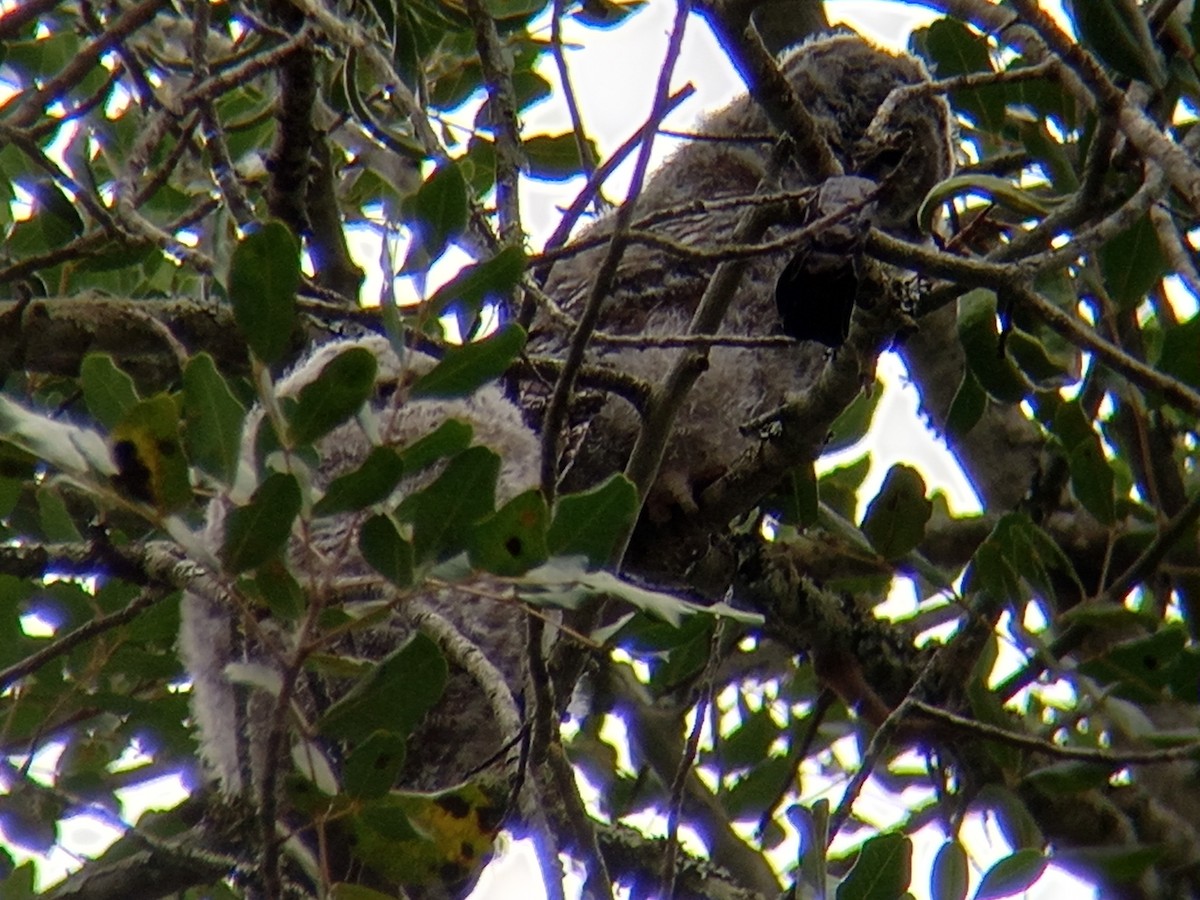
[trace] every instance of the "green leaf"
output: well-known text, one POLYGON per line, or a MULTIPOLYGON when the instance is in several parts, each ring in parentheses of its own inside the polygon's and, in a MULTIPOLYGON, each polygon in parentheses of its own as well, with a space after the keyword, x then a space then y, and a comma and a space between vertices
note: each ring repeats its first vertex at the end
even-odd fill
POLYGON ((156 506, 160 511, 169 512, 180 508, 192 499, 190 477, 180 435, 181 413, 176 399, 163 393, 134 404, 113 428, 111 434, 113 458, 120 472, 111 481, 138 499, 156 506))
POLYGON ((868 506, 862 525, 862 530, 876 551, 887 560, 899 559, 915 548, 923 538, 925 527, 932 514, 932 502, 925 498, 926 487, 920 473, 910 466, 898 464, 889 469, 879 492, 868 506))
POLYGON ((547 538, 548 549, 553 554, 562 556, 583 555, 592 566, 601 566, 608 562, 616 544, 617 536, 630 526, 636 517, 638 508, 636 487, 623 475, 616 473, 596 487, 584 492, 563 496, 558 500, 547 538))
POLYGON ((1116 517, 1114 494, 1114 473, 1100 446, 1098 439, 1094 442, 1083 442, 1071 450, 1068 459, 1070 469, 1072 491, 1085 509, 1104 525, 1113 525, 1116 517))
POLYGON ((1162 57, 1154 43, 1144 14, 1132 0, 1065 0, 1065 7, 1072 16, 1084 47, 1094 53, 1106 64, 1127 77, 1142 80, 1156 88, 1165 87, 1167 76, 1162 57))
POLYGON ((969 863, 965 849, 958 840, 947 840, 938 851, 933 864, 931 876, 931 888, 932 900, 966 900, 969 888, 969 863))
POLYGON ((447 675, 446 663, 433 640, 418 631, 402 646, 382 660, 343 696, 332 704, 317 724, 320 733, 328 737, 360 744, 377 731, 385 731, 406 738, 442 695, 447 675))
POLYGON ((411 586, 414 580, 414 554, 412 544, 404 540, 389 516, 377 514, 364 522, 360 530, 358 545, 363 557, 369 565, 395 585, 402 588, 411 586))
POLYGON ((1034 787, 1043 794, 1052 795, 1072 795, 1103 787, 1107 784, 1114 767, 1091 764, 1073 760, 1066 760, 1038 768, 1028 773, 1024 779, 1025 783, 1034 787))
POLYGON ((405 759, 406 743, 403 736, 394 732, 381 730, 371 734, 362 742, 353 746, 346 761, 344 779, 346 792, 352 796, 362 798, 380 797, 386 794, 396 782, 405 759))
POLYGON ((803 526, 810 526, 818 522, 820 499, 814 465, 810 462, 794 466, 786 473, 776 491, 768 500, 768 508, 785 523, 803 526))
POLYGON ((37 491, 38 520, 42 532, 49 541, 68 543, 82 541, 82 536, 75 524, 59 491, 51 485, 40 485, 37 491))
POLYGON ((986 409, 987 395, 969 367, 964 367, 962 380, 954 397, 947 415, 945 428, 948 435, 954 438, 963 438, 978 423, 986 409))
POLYGON ((1200 315, 1194 315, 1188 321, 1165 329, 1161 348, 1158 359, 1158 366, 1165 374, 1181 380, 1194 388, 1200 388, 1200 315))
POLYGON ((80 384, 85 402, 90 412, 101 424, 110 429, 138 402, 138 395, 131 377, 116 367, 109 355, 98 353, 88 353, 80 364, 80 384))
POLYGON ((300 283, 300 244, 285 224, 278 221, 269 221, 240 240, 232 255, 228 277, 228 295, 233 307, 235 321, 255 356, 269 365, 281 360, 291 341, 296 322, 295 309, 296 293, 300 283))
POLYGON ((308 444, 323 436, 356 413, 373 392, 378 364, 373 353, 363 347, 352 347, 340 353, 326 364, 316 378, 301 389, 296 403, 289 413, 289 431, 294 446, 308 444))
POLYGON ((404 273, 424 269, 423 259, 434 260, 444 251, 448 243, 463 233, 468 222, 468 206, 465 180, 457 164, 447 161, 437 168, 418 190, 407 207, 417 239, 402 269, 404 273))
POLYGON ((448 349, 440 362, 413 385, 412 397, 455 397, 469 395, 481 386, 494 380, 505 372, 524 347, 527 335, 520 326, 513 324, 504 327, 489 337, 454 348, 448 349))
POLYGON ((226 518, 224 537, 220 552, 220 557, 227 572, 236 573, 259 566, 270 559, 284 547, 290 535, 293 522, 301 508, 301 489, 292 474, 276 472, 269 476, 255 491, 248 504, 230 510, 226 518))
POLYGON ((1130 227, 1107 242, 1099 251, 1100 268, 1109 293, 1121 309, 1128 310, 1137 307, 1161 278, 1170 271, 1150 217, 1146 213, 1130 227))
POLYGON ((837 900, 895 900, 906 891, 911 880, 912 845, 909 839, 900 834, 892 832, 879 835, 866 841, 861 849, 853 867, 839 886, 836 893, 837 900))
POLYGON ((423 562, 435 558, 440 559, 461 551, 470 526, 493 512, 495 488, 501 465, 500 457, 485 447, 471 447, 452 459, 442 474, 424 490, 407 498, 400 508, 401 515, 413 523, 413 542, 417 560, 423 562))
POLYGON ((1160 845, 1121 844, 1113 846, 1085 847, 1056 849, 1055 862, 1072 871, 1084 871, 1098 874, 1104 882, 1132 883, 1136 881, 1164 855, 1165 848, 1160 845))
POLYGON ((469 423, 451 419, 444 422, 435 430, 419 439, 400 451, 400 456, 405 472, 415 473, 446 457, 457 455, 469 446, 473 435, 473 428, 469 423))
POLYGON ((472 528, 468 540, 469 559, 472 566, 502 576, 517 576, 544 562, 548 558, 547 537, 549 513, 544 499, 538 489, 532 489, 517 496, 472 528))
POLYGON ((356 512, 374 504, 382 502, 392 495, 404 473, 404 463, 392 447, 374 447, 358 468, 335 479, 329 486, 324 495, 314 506, 313 511, 315 516, 325 516, 348 512, 356 512))
POLYGON ((184 438, 189 457, 195 465, 224 484, 231 484, 235 476, 241 450, 242 433, 246 410, 233 394, 208 353, 201 353, 188 360, 183 373, 183 408, 186 427, 184 438))
POLYGON ((729 790, 720 796, 721 805, 731 819, 756 818, 779 797, 781 787, 790 783, 795 766, 785 755, 762 759, 744 775, 738 779, 729 790))
POLYGON ((831 425, 822 453, 832 453, 851 447, 864 437, 869 429, 873 416, 884 393, 881 382, 876 380, 872 388, 860 391, 856 397, 838 416, 831 425))
POLYGON ((974 172, 947 178, 935 186, 924 200, 917 214, 918 223, 924 232, 932 228, 933 217, 942 204, 960 195, 974 194, 986 196, 997 205, 1007 207, 1024 217, 1040 218, 1053 210, 1056 204, 1035 194, 1030 190, 1019 186, 1006 179, 981 173, 974 172))
MULTIPOLYGON (((523 140, 522 147, 529 165, 529 173, 531 177, 549 181, 564 181, 583 173, 583 162, 580 156, 579 146, 573 131, 556 135, 535 135, 523 140)), ((591 149, 592 159, 598 158, 599 154, 595 144, 589 141, 591 149)))
POLYGON ((282 621, 296 621, 306 609, 306 598, 302 588, 282 560, 275 558, 268 561, 259 567, 252 584, 253 589, 274 616, 282 621))
MULTIPOLYGON (((945 18, 933 22, 928 28, 915 30, 910 41, 929 62, 939 78, 978 73, 989 73, 993 71, 987 36, 972 31, 965 25, 953 19, 945 18)), ((995 84, 956 90, 951 94, 951 102, 955 109, 963 111, 983 129, 993 133, 999 133, 1005 122, 1006 93, 1004 85, 995 84)))
MULTIPOLYGON (((477 321, 486 303, 508 296, 520 281, 526 265, 525 253, 518 247, 506 247, 486 261, 466 266, 461 272, 434 293, 427 303, 430 315, 438 318, 454 307, 461 322, 477 321)), ((463 329, 462 334, 469 334, 469 329, 463 329)))
POLYGON ((1018 403, 1032 389, 1015 365, 1004 355, 996 322, 997 308, 995 295, 991 290, 975 289, 959 299, 958 332, 968 366, 986 392, 999 401, 1005 403, 1018 403))
POLYGON ((870 470, 870 454, 866 453, 850 463, 836 467, 821 475, 818 481, 818 488, 820 499, 835 512, 847 519, 854 519, 856 515, 858 491, 870 470))
POLYGON ((1153 703, 1163 699, 1163 691, 1171 680, 1173 669, 1184 653, 1186 638, 1181 628, 1168 627, 1149 637, 1118 644, 1100 656, 1086 661, 1079 666, 1080 674, 1097 679, 1101 684, 1114 686, 1120 696, 1138 703, 1153 703))
POLYGON ((608 29, 618 24, 645 5, 646 0, 583 0, 578 9, 570 15, 585 26, 608 29))
POLYGON ((1028 889, 1040 878, 1049 862, 1042 852, 1031 849, 1022 849, 996 862, 984 875, 975 896, 975 900, 988 900, 1012 896, 1028 889))

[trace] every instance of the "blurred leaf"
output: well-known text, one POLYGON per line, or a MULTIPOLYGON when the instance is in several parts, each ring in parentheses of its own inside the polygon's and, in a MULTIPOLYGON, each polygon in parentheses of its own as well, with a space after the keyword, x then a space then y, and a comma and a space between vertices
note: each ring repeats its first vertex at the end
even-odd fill
POLYGON ((912 842, 901 834, 890 832, 869 839, 864 843, 852 868, 837 889, 836 900, 895 900, 907 890, 911 880, 912 856, 912 842))
POLYGON ((685 617, 699 614, 725 617, 746 624, 761 624, 761 615, 736 609, 723 602, 707 605, 693 603, 663 592, 647 589, 623 580, 608 572, 587 570, 582 557, 552 557, 547 563, 526 573, 517 583, 523 599, 536 606, 552 605, 567 609, 575 609, 591 596, 608 596, 625 601, 634 607, 676 627, 681 626, 685 617))
POLYGON ((958 332, 968 366, 986 392, 1001 403, 1019 403, 1030 390, 1030 386, 1013 364, 1004 354, 996 321, 997 308, 995 294, 987 289, 975 289, 959 299, 958 332))
POLYGON ((176 399, 163 393, 134 404, 113 428, 111 434, 113 458, 120 472, 112 478, 113 483, 139 500, 153 505, 162 512, 175 511, 192 500, 192 492, 189 471, 180 436, 181 412, 176 399))
POLYGON ((295 301, 300 282, 300 244, 285 224, 272 220, 241 238, 233 253, 229 269, 227 290, 237 324, 255 356, 265 363, 272 364, 280 360, 291 343, 295 322, 295 301))
POLYGON ((616 473, 596 487, 584 492, 566 495, 558 499, 547 538, 548 551, 559 556, 584 555, 592 566, 600 566, 608 562, 615 546, 616 536, 624 532, 636 517, 638 509, 636 489, 624 475, 616 473))
POLYGON ((587 27, 608 29, 617 25, 646 5, 646 0, 582 0, 578 8, 570 15, 587 27))
POLYGON ((1160 845, 1147 846, 1122 844, 1113 846, 1065 848, 1055 848, 1055 862, 1068 870, 1095 872, 1106 882, 1130 883, 1135 882, 1164 855, 1165 849, 1160 845))
POLYGON ((757 819, 780 795, 781 787, 789 783, 795 764, 783 755, 763 759, 746 774, 736 780, 732 787, 719 798, 730 819, 757 819))
POLYGON ((421 258, 431 261, 439 257, 450 242, 462 234, 468 222, 468 207, 465 181, 457 163, 445 162, 434 171, 405 206, 417 238, 402 269, 403 274, 427 268, 421 258))
POLYGON ((81 476, 98 475, 107 477, 116 473, 107 443, 97 432, 61 422, 37 412, 31 411, 0 394, 0 433, 7 444, 42 460, 61 471, 81 476))
POLYGON ((512 499, 493 514, 472 527, 467 541, 470 562, 474 567, 503 576, 517 576, 544 562, 548 556, 547 535, 549 512, 540 491, 533 488, 512 499))
POLYGON ((69 511, 59 491, 51 485, 40 485, 37 490, 37 501, 40 527, 48 541, 69 543, 82 541, 82 536, 71 516, 69 511))
POLYGON ((411 586, 414 581, 414 553, 412 544, 404 540, 389 516, 376 514, 364 522, 360 530, 358 546, 366 562, 395 585, 402 588, 411 586))
POLYGON ((448 349, 440 362, 413 385, 412 397, 448 397, 465 396, 503 374, 525 346, 526 333, 520 326, 514 324, 505 326, 489 337, 454 348, 448 349))
POLYGON ((25 185, 32 195, 34 208, 32 220, 41 231, 48 246, 56 246, 67 242, 83 233, 85 226, 82 218, 69 197, 53 180, 45 177, 40 177, 25 185))
POLYGON ((1084 47, 1097 55, 1103 62, 1123 75, 1146 82, 1155 88, 1162 89, 1166 83, 1166 72, 1162 57, 1154 43, 1144 14, 1133 0, 1065 0, 1064 5, 1074 21, 1084 47))
POLYGON ((1060 404, 1050 428, 1063 445, 1070 468, 1072 491, 1083 506, 1103 524, 1112 524, 1115 520, 1114 475, 1100 442, 1077 399, 1060 404))
POLYGON ((308 444, 323 436, 356 413, 374 391, 377 362, 373 353, 364 347, 352 347, 343 351, 327 363, 315 379, 300 390, 296 404, 288 413, 290 435, 294 446, 308 444))
POLYGON ((845 465, 834 467, 819 477, 818 486, 820 500, 845 519, 856 520, 857 494, 860 487, 870 470, 870 454, 865 454, 857 459, 845 465))
POLYGON ((112 429, 138 401, 138 395, 131 377, 116 367, 109 355, 97 353, 88 353, 80 364, 80 384, 85 402, 92 415, 107 428, 112 429))
POLYGON ((432 432, 422 437, 399 452, 404 466, 404 471, 410 473, 417 472, 431 465, 442 458, 453 456, 465 450, 470 444, 474 431, 470 424, 452 419, 444 422, 432 432))
POLYGON ((914 549, 923 538, 926 524, 932 514, 932 504, 925 496, 926 486, 919 472, 910 466, 897 464, 889 470, 878 493, 868 506, 862 525, 862 530, 876 551, 889 560, 898 559, 914 549))
POLYGON ((1019 850, 995 863, 983 876, 975 895, 975 900, 989 900, 1011 896, 1027 890, 1040 878, 1049 862, 1040 851, 1029 849, 1019 850))
POLYGON ((329 707, 319 720, 318 729, 325 736, 359 744, 378 731, 393 733, 403 738, 408 736, 442 695, 448 671, 445 661, 432 639, 419 632, 373 667, 369 673, 329 707))
POLYGON ((294 475, 277 472, 270 475, 255 491, 248 504, 228 510, 220 556, 227 572, 236 573, 261 565, 282 549, 289 538, 293 522, 300 510, 301 498, 300 488, 294 475))
POLYGON ((1142 302, 1150 290, 1170 271, 1148 213, 1139 218, 1136 223, 1107 242, 1099 251, 1100 268, 1109 293, 1122 309, 1132 309, 1142 302))
POLYGON ((470 335, 470 328, 461 328, 461 322, 477 322, 486 303, 496 301, 511 294, 523 275, 526 263, 524 252, 518 247, 506 247, 486 261, 469 265, 437 291, 427 302, 428 314, 433 317, 440 317, 453 308, 460 321, 461 334, 470 335))
MULTIPOLYGON (((936 21, 926 28, 914 30, 909 43, 931 64, 931 69, 941 78, 977 73, 989 73, 993 71, 987 36, 976 33, 960 22, 948 17, 936 21)), ((1006 89, 1002 83, 952 91, 950 98, 953 107, 966 113, 981 128, 992 133, 999 133, 1005 122, 1006 89)))
POLYGON ((325 516, 348 512, 356 512, 374 504, 383 502, 392 495, 404 474, 404 463, 393 447, 374 447, 359 467, 334 479, 313 509, 314 516, 325 516))
POLYGON ((1165 329, 1157 364, 1164 374, 1178 379, 1195 388, 1200 388, 1200 315, 1193 315, 1189 320, 1165 329))
POLYGON ((846 449, 852 446, 864 437, 869 429, 873 416, 884 393, 882 383, 877 379, 871 387, 860 391, 853 401, 839 414, 830 427, 829 434, 822 452, 831 453, 846 449))
POLYGON ((442 474, 425 489, 407 498, 398 509, 401 517, 413 523, 413 544, 417 561, 422 562, 433 559, 441 559, 465 549, 464 543, 470 526, 493 512, 495 488, 501 465, 500 458, 489 449, 477 446, 469 448, 450 460, 442 474))
POLYGON ((299 619, 306 609, 307 601, 304 591, 282 560, 277 558, 267 561, 258 568, 253 581, 253 588, 273 615, 282 621, 294 621, 299 619))
MULTIPOLYGON (((523 140, 522 147, 529 165, 529 173, 531 177, 549 181, 564 181, 583 173, 583 162, 580 157, 579 148, 574 132, 568 132, 556 135, 535 135, 523 140)), ((598 150, 593 142, 589 142, 593 160, 600 156, 598 150)))
POLYGON ((943 203, 960 195, 983 195, 998 205, 1008 208, 1026 217, 1040 218, 1053 210, 1055 204, 1036 195, 1031 191, 1014 184, 1009 180, 983 173, 971 172, 946 179, 936 185, 925 199, 917 214, 919 224, 924 232, 931 230, 934 215, 943 203))
POLYGON ((969 888, 969 861, 963 845, 958 840, 947 840, 939 850, 934 860, 931 876, 931 890, 932 900, 966 900, 969 888))
POLYGON ((954 438, 961 439, 978 423, 986 409, 987 395, 969 367, 964 367, 962 380, 954 397, 947 415, 945 428, 948 435, 954 438))
POLYGON ((406 743, 403 735, 383 730, 373 732, 362 741, 351 748, 345 766, 345 789, 350 796, 364 798, 384 796, 396 782, 406 757, 406 743))
POLYGON ((1073 760, 1065 760, 1035 769, 1025 775, 1024 782, 1045 794, 1052 795, 1071 795, 1103 787, 1107 784, 1114 768, 1110 766, 1100 766, 1073 760))
POLYGON ((380 876, 400 885, 433 885, 452 890, 464 886, 488 860, 503 818, 508 798, 506 787, 479 779, 433 794, 395 791, 364 806, 361 814, 350 820, 355 833, 352 842, 354 856, 380 876))
POLYGON ((1080 673, 1096 679, 1102 684, 1113 687, 1119 696, 1140 703, 1152 703, 1162 699, 1164 689, 1171 679, 1173 668, 1184 652, 1186 638, 1182 628, 1168 627, 1148 637, 1119 644, 1099 656, 1084 662, 1079 666, 1080 673))
MULTIPOLYGON (((1015 793, 994 782, 983 787, 971 803, 971 810, 986 810, 993 814, 1002 834, 1011 846, 1019 848, 1019 852, 1041 855, 1040 848, 1046 843, 1043 834, 1026 806, 1015 793)), ((977 890, 976 899, 980 896, 977 890)))
POLYGON ((183 373, 183 408, 186 428, 184 437, 189 456, 195 465, 224 484, 232 484, 236 471, 241 450, 242 432, 246 410, 233 394, 208 353, 200 353, 188 360, 183 373))
POLYGON ((774 494, 766 500, 767 507, 785 523, 805 527, 818 523, 820 499, 817 480, 812 462, 791 467, 784 476, 774 494))

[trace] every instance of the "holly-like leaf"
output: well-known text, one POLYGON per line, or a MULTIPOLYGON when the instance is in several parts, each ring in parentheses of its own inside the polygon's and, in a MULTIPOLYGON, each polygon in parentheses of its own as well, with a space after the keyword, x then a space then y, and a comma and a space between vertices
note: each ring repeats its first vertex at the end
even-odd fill
POLYGON ((289 412, 289 431, 294 445, 308 444, 323 436, 356 413, 370 396, 374 388, 377 364, 374 354, 363 347, 352 347, 340 353, 326 364, 316 378, 301 389, 295 405, 289 412))
POLYGON ((424 490, 407 498, 400 508, 400 514, 413 523, 413 537, 417 560, 422 562, 436 558, 443 558, 465 549, 465 540, 471 526, 491 513, 494 508, 495 487, 500 470, 501 460, 495 453, 483 447, 471 447, 450 460, 444 472, 424 490))
POLYGON ((404 272, 418 271, 427 267, 427 263, 440 256, 448 244, 465 230, 468 219, 468 207, 465 178, 455 162, 445 162, 421 186, 407 206, 417 240, 403 267, 404 272))
POLYGON ((631 525, 638 509, 636 488, 624 475, 617 473, 596 487, 584 492, 563 496, 558 501, 547 538, 549 552, 562 556, 583 555, 591 565, 599 566, 608 562, 614 548, 616 537, 631 525))
POLYGON ((112 429, 139 400, 132 377, 117 368, 108 354, 90 353, 82 361, 80 367, 80 384, 86 405, 94 417, 107 428, 112 429))
POLYGON ((224 484, 231 484, 235 475, 241 449, 242 432, 246 411, 234 395, 216 367, 212 357, 206 353, 200 353, 188 361, 183 374, 183 408, 186 425, 185 444, 190 458, 198 467, 224 484))
POLYGON ((862 530, 876 551, 886 559, 893 560, 900 558, 915 548, 923 538, 925 527, 932 514, 932 503, 925 497, 926 487, 921 474, 910 466, 897 464, 890 469, 879 492, 868 506, 862 525, 862 530))
POLYGON ((381 661, 343 696, 332 704, 318 722, 320 734, 355 744, 365 741, 378 730, 406 738, 442 695, 448 670, 445 661, 432 639, 419 632, 381 661))
POLYGON ((519 326, 514 324, 506 326, 487 338, 449 349, 440 362, 413 385, 412 397, 452 397, 469 395, 481 386, 495 379, 505 372, 524 347, 527 333, 519 326))
POLYGON ((906 837, 893 831, 870 839, 864 843, 852 868, 838 888, 836 894, 837 900, 894 900, 902 895, 907 889, 911 880, 912 854, 912 841, 906 837))
POLYGON ((931 891, 933 900, 966 900, 969 888, 969 863, 966 851, 958 840, 947 840, 939 850, 934 860, 931 876, 931 891))
POLYGON ((533 489, 520 494, 472 528, 468 541, 469 560, 474 567, 503 576, 517 576, 544 562, 548 556, 547 543, 548 509, 540 491, 533 489))
POLYGON ((358 546, 366 562, 395 585, 402 588, 410 586, 414 580, 414 553, 412 544, 402 537, 390 517, 380 514, 367 519, 360 529, 358 546))
POLYGON ((228 276, 228 295, 233 307, 235 321, 255 356, 266 364, 274 363, 281 359, 291 342, 296 321, 295 302, 300 280, 300 244, 285 224, 270 220, 241 239, 232 255, 228 276))
POLYGON ((384 501, 393 493, 404 474, 404 462, 392 447, 375 447, 358 468, 337 478, 330 484, 322 498, 314 506, 313 511, 315 516, 324 516, 347 512, 354 512, 384 501))
POLYGON ((276 472, 269 476, 256 490, 247 504, 230 510, 225 521, 225 531, 220 556, 227 572, 236 573, 259 566, 270 559, 283 548, 291 532, 292 524, 301 508, 301 492, 294 475, 276 472))
POLYGON ((1012 896, 1028 889, 1040 878, 1048 863, 1044 854, 1039 851, 1031 849, 1022 849, 996 862, 984 875, 975 895, 975 900, 990 900, 1012 896))

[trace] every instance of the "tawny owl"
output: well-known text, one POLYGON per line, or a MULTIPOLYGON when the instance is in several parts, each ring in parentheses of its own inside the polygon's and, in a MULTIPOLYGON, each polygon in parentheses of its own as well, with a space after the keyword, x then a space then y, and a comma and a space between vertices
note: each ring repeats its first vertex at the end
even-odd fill
MULTIPOLYGON (((783 58, 782 69, 818 125, 820 132, 849 177, 844 184, 877 184, 878 193, 857 221, 908 236, 916 232, 915 211, 930 188, 950 173, 953 162, 949 108, 937 93, 896 89, 929 82, 924 66, 911 56, 888 53, 851 34, 838 34, 809 41, 783 58)), ((688 508, 696 492, 721 474, 750 444, 738 427, 810 383, 825 357, 825 348, 805 339, 780 348, 713 348, 708 366, 680 409, 655 489, 660 503, 688 508)), ((697 212, 693 201, 727 200, 752 194, 767 170, 774 132, 765 114, 747 95, 699 123, 701 139, 684 145, 651 177, 638 201, 637 219, 654 216, 656 233, 692 247, 718 248, 729 242, 743 210, 734 204, 697 212)), ((783 250, 753 257, 720 330, 731 335, 821 337, 807 322, 828 318, 831 304, 848 316, 844 293, 853 289, 854 241, 816 241, 798 249, 776 306, 775 289, 793 251, 783 250)), ((606 299, 598 328, 605 333, 648 336, 683 335, 716 264, 682 259, 657 246, 634 244, 625 250, 612 294, 606 299)), ((563 479, 569 488, 590 484, 623 467, 640 424, 638 414, 623 400, 608 398, 563 479)), ((600 246, 555 264, 545 285, 546 292, 568 313, 579 314, 606 248, 600 246)), ((676 353, 653 345, 644 349, 596 342, 589 349, 589 361, 614 367, 653 384, 661 382, 676 353)), ((563 324, 544 316, 535 325, 532 346, 541 351, 563 346, 567 336, 563 324)), ((819 178, 790 161, 779 172, 780 189, 791 192, 818 185, 819 178)), ((592 239, 612 231, 611 216, 588 228, 583 235, 592 239)), ((798 221, 772 227, 767 238, 779 237, 803 224, 798 221)))

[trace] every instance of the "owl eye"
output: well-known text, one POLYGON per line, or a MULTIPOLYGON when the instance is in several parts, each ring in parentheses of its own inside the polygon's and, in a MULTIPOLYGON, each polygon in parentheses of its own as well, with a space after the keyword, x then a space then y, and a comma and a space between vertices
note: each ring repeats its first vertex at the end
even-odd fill
POLYGON ((862 164, 859 168, 859 174, 881 181, 893 172, 903 161, 907 153, 907 147, 900 144, 892 144, 865 155, 862 164))

